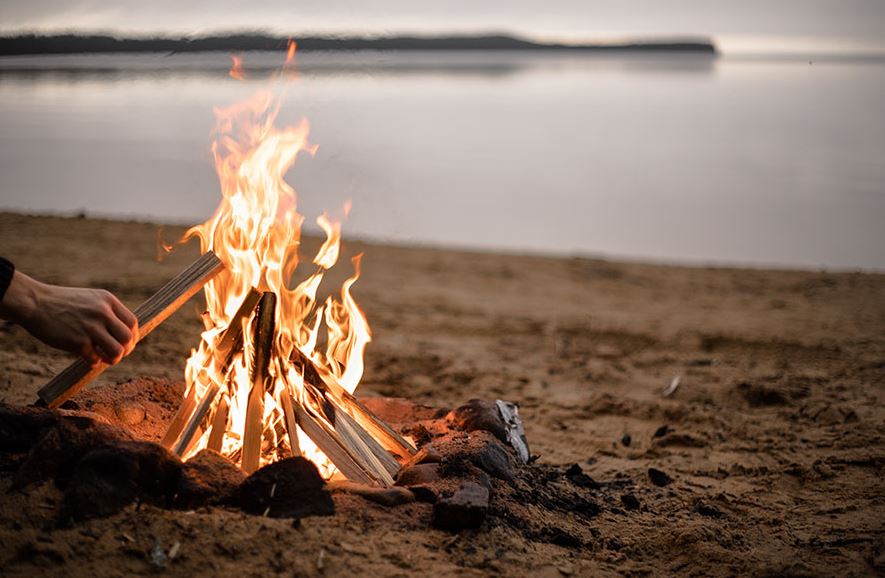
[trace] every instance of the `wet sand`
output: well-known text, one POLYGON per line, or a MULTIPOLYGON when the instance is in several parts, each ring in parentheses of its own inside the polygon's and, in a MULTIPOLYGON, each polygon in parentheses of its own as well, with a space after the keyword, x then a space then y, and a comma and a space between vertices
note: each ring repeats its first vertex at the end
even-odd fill
MULTIPOLYGON (((374 331, 360 393, 403 397, 432 406, 451 407, 474 397, 518 401, 533 451, 546 464, 580 464, 596 481, 626 480, 642 506, 635 511, 610 503, 589 524, 590 545, 577 548, 529 540, 502 525, 456 535, 429 529, 429 506, 410 517, 367 503, 361 514, 305 519, 300 526, 216 508, 189 513, 134 506, 113 517, 59 530, 50 526, 55 488, 41 487, 0 497, 0 574, 92 576, 153 573, 149 551, 180 541, 180 553, 165 571, 170 574, 411 576, 420 572, 436 576, 642 574, 865 575, 885 571, 885 282, 881 274, 691 268, 593 260, 520 256, 346 243, 345 253, 364 252, 363 276, 354 289, 374 331), (649 481, 648 467, 666 471, 675 481, 662 489, 649 481), (669 398, 661 391, 678 375, 681 384, 669 398)), ((133 308, 195 257, 196 246, 184 247, 162 262, 156 262, 157 225, 0 214, 0 249, 24 271, 47 282, 109 288, 133 308)), ((98 383, 117 383, 141 376, 181 378, 185 358, 200 336, 197 297, 147 338, 127 360, 104 374, 98 383)), ((0 400, 23 404, 71 358, 42 346, 18 327, 0 324, 0 400)), ((163 238, 174 240, 183 229, 167 228, 163 238)), ((9 486, 6 472, 1 477, 4 492, 9 486)))

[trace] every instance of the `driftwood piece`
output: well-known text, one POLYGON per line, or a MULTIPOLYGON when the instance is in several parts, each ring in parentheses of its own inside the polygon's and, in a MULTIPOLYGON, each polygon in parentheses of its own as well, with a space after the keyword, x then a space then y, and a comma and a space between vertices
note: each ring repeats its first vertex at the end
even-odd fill
MULTIPOLYGON (((224 269, 224 264, 213 252, 209 251, 200 257, 142 304, 135 311, 139 326, 138 339, 140 341, 196 293, 210 280, 224 269)), ((38 391, 39 398, 51 408, 57 408, 110 366, 104 363, 92 365, 83 358, 70 365, 38 391)))
POLYGON ((270 379, 269 371, 275 334, 276 296, 273 292, 265 292, 259 301, 257 310, 253 344, 254 350, 251 378, 252 382, 246 410, 241 467, 248 475, 258 469, 260 458, 264 411, 264 398, 270 379))
POLYGON ((498 399, 496 405, 507 430, 506 435, 507 439, 516 452, 522 463, 528 463, 532 460, 523 424, 518 412, 518 406, 514 403, 498 399))

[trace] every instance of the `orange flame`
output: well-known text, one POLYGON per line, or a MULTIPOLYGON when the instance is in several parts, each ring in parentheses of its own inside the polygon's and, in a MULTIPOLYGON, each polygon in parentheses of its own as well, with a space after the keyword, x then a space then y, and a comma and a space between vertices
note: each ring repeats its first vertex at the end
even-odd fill
POLYGON ((229 70, 229 76, 237 80, 245 80, 245 74, 242 65, 242 57, 235 55, 231 55, 232 63, 231 67, 229 70))
MULTIPOLYGON (((369 324, 350 291, 359 276, 360 258, 353 258, 354 274, 342 284, 339 298, 328 297, 320 303, 316 294, 325 274, 337 264, 341 245, 341 223, 324 214, 315 219, 326 239, 311 261, 317 268, 293 288, 291 278, 299 263, 300 233, 304 217, 298 213, 296 192, 283 178, 301 153, 315 154, 316 146, 308 143, 308 122, 279 129, 275 124, 280 102, 268 92, 261 92, 245 101, 214 110, 217 121, 212 149, 223 199, 213 217, 187 233, 200 239, 202 251, 213 250, 226 265, 226 270, 205 286, 207 312, 201 342, 188 359, 185 374, 188 388, 200 398, 215 385, 231 409, 221 452, 232 457, 241 452, 247 404, 251 387, 249 367, 255 351, 249 319, 243 320, 243 348, 226 368, 219 354, 219 341, 250 289, 277 294, 276 325, 270 371, 272 386, 268 387, 263 403, 265 436, 273 440, 262 449, 261 464, 280 458, 288 448, 286 436, 277 434, 279 424, 285 423, 281 395, 288 391, 305 403, 301 368, 291 360, 296 349, 313 362, 323 381, 333 381, 352 393, 362 377, 364 349, 371 339, 369 324)), ((313 460, 328 477, 335 468, 300 429, 298 436, 303 455, 313 460)), ((207 430, 187 449, 184 458, 206 447, 209 435, 207 430)), ((294 41, 289 46, 290 57, 295 53, 294 41)), ((235 58, 231 76, 241 62, 235 58)))
POLYGON ((288 44, 286 61, 285 62, 286 65, 290 64, 294 59, 297 47, 297 42, 293 39, 289 39, 288 44))

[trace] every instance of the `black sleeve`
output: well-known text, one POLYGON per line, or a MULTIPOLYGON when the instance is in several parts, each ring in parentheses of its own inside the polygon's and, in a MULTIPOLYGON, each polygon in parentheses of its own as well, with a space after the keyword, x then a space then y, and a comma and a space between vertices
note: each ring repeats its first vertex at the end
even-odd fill
POLYGON ((13 277, 15 269, 13 264, 5 258, 0 257, 0 301, 2 301, 13 277))

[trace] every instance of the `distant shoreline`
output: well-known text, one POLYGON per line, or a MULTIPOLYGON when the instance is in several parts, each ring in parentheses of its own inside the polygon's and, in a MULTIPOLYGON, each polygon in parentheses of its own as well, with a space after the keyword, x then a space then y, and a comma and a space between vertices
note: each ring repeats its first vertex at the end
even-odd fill
MULTIPOLYGON (((297 39, 299 51, 363 51, 367 50, 390 51, 430 50, 461 51, 481 50, 486 51, 543 51, 609 53, 669 53, 715 56, 719 53, 711 40, 657 40, 604 44, 581 44, 541 43, 505 35, 483 35, 479 36, 442 36, 428 37, 406 36, 374 37, 332 37, 310 36, 297 39)), ((276 51, 285 51, 289 37, 245 34, 235 35, 188 37, 120 38, 107 35, 84 35, 64 34, 50 35, 24 34, 0 37, 0 56, 49 54, 126 53, 165 52, 170 53, 276 51)))

